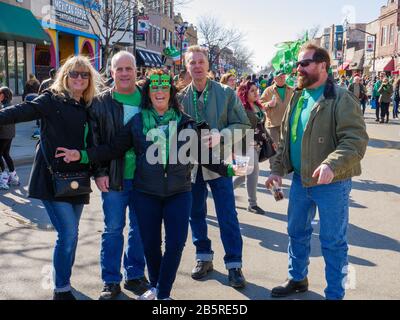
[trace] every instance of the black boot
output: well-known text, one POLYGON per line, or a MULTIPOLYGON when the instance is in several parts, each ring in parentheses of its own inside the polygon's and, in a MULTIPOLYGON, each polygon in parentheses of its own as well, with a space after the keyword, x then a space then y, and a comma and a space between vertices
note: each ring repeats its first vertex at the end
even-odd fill
POLYGON ((74 295, 73 295, 71 291, 67 291, 69 292, 54 292, 53 295, 53 300, 58 300, 75 301, 76 299, 74 295))
POLYGON ((295 293, 305 292, 308 291, 308 280, 306 277, 304 280, 297 282, 292 280, 288 280, 283 284, 280 286, 273 288, 271 292, 271 296, 277 298, 287 297, 288 296, 295 293))
POLYGON ((229 285, 234 288, 244 288, 246 284, 246 281, 240 268, 232 268, 234 269, 229 269, 229 285))
POLYGON ((197 263, 196 265, 192 271, 191 277, 196 280, 199 280, 205 277, 209 272, 213 271, 213 265, 212 261, 197 261, 197 263))
POLYGON ((105 284, 99 298, 99 300, 112 300, 116 298, 121 292, 121 289, 120 284, 114 284, 105 284))
POLYGON ((144 277, 136 279, 126 280, 124 284, 124 287, 125 289, 130 291, 139 296, 143 295, 146 291, 148 291, 151 287, 146 277, 144 275, 144 277))

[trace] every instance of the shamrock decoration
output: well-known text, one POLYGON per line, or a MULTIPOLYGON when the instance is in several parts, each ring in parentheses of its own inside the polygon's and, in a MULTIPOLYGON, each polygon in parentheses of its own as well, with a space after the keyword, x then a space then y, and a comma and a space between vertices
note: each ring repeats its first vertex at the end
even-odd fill
POLYGON ((275 46, 279 49, 278 50, 275 56, 272 60, 272 65, 275 70, 279 70, 283 71, 286 75, 291 75, 296 67, 297 58, 302 45, 308 41, 308 31, 303 38, 296 41, 288 42, 281 43, 275 46))
POLYGON ((180 53, 177 49, 177 48, 173 46, 164 49, 163 52, 166 57, 170 58, 175 62, 179 61, 180 59, 180 53))

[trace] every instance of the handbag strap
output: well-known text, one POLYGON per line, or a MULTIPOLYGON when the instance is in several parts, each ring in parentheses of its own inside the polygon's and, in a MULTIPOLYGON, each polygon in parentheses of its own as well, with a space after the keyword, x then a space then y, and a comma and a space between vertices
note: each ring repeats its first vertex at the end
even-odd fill
POLYGON ((46 163, 47 167, 49 171, 53 176, 54 172, 50 163, 48 159, 46 154, 44 145, 43 140, 44 139, 40 139, 40 148, 42 152, 42 154, 46 163))

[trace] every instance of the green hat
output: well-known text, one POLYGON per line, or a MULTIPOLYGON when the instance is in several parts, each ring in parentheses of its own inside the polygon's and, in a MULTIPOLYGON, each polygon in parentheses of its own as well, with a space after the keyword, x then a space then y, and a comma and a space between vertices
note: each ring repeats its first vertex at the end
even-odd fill
POLYGON ((275 71, 273 75, 274 77, 274 78, 285 74, 283 70, 278 70, 276 71, 275 71))

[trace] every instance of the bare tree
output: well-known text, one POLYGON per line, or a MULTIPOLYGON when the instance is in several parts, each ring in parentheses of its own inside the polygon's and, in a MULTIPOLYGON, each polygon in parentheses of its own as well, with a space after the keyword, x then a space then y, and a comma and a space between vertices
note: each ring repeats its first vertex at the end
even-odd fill
POLYGON ((248 72, 252 70, 252 66, 254 55, 254 51, 251 51, 240 43, 237 43, 232 46, 234 59, 234 64, 233 64, 236 70, 237 70, 241 73, 246 72, 248 72))
POLYGON ((121 41, 127 32, 132 30, 133 16, 133 12, 137 12, 137 1, 133 0, 86 0, 82 2, 85 10, 87 19, 93 32, 98 35, 99 41, 103 49, 102 63, 103 69, 106 67, 108 59, 114 50, 115 44, 121 41))
POLYGON ((308 34, 308 38, 311 40, 316 38, 321 28, 321 26, 319 25, 315 25, 315 26, 309 29, 306 29, 301 32, 303 33, 297 34, 297 36, 299 39, 303 38, 305 34, 308 34))
POLYGON ((200 36, 204 42, 204 44, 209 50, 209 61, 211 68, 218 59, 221 52, 225 49, 233 46, 243 41, 244 36, 239 30, 232 28, 227 28, 221 25, 218 20, 214 17, 210 16, 203 16, 199 18, 198 25, 198 31, 200 36))
POLYGON ((117 0, 83 0, 82 3, 86 13, 86 17, 94 34, 98 34, 99 42, 103 49, 102 64, 103 71, 106 68, 107 62, 114 50, 115 46, 123 39, 127 32, 133 32, 133 24, 137 17, 144 13, 157 12, 165 13, 164 10, 173 3, 175 9, 189 4, 192 0, 117 0))

